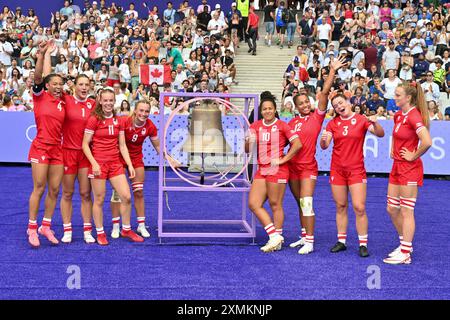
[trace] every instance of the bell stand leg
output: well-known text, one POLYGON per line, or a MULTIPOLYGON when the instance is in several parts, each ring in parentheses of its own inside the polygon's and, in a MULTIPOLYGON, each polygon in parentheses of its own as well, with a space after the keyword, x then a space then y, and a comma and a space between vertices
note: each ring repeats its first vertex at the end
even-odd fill
POLYGON ((203 152, 201 155, 201 162, 202 162, 200 178, 200 184, 203 185, 204 185, 205 175, 205 166, 204 161, 205 163, 205 156, 203 152))

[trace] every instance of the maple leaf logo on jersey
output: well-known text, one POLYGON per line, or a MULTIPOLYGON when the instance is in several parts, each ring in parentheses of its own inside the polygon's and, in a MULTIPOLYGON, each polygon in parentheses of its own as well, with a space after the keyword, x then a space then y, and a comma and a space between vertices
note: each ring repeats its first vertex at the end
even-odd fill
POLYGON ((356 120, 354 117, 351 121, 351 124, 354 125, 356 124, 356 120))

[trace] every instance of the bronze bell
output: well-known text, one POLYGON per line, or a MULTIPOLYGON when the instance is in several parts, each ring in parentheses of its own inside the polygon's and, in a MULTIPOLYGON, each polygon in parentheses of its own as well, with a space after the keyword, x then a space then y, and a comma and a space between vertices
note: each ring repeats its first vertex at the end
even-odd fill
POLYGON ((198 154, 222 154, 231 153, 232 149, 227 142, 223 134, 222 119, 222 114, 216 101, 212 101, 202 100, 199 106, 195 106, 192 111, 189 132, 189 136, 182 148, 183 152, 198 154))

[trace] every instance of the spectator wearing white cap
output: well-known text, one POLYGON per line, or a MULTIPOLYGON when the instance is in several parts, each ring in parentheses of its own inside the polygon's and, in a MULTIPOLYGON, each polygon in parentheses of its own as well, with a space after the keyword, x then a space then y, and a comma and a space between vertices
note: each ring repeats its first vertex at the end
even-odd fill
POLYGON ((220 4, 216 4, 215 6, 215 10, 211 12, 211 17, 213 18, 214 13, 218 13, 219 17, 219 21, 220 20, 224 23, 228 22, 225 19, 225 15, 223 11, 221 10, 221 6, 220 4))
POLYGON ((102 42, 102 40, 106 40, 109 39, 110 35, 110 33, 106 30, 105 25, 103 22, 99 24, 99 30, 95 31, 94 36, 97 44, 102 42))

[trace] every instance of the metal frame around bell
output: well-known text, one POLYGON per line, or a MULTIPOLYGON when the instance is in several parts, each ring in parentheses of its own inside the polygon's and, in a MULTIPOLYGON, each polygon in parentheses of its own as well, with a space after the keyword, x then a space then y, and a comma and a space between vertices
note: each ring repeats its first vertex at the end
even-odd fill
MULTIPOLYGON (((220 187, 216 188, 212 187, 206 188, 192 185, 186 186, 167 186, 167 181, 184 181, 178 177, 176 178, 167 178, 166 173, 164 152, 166 141, 165 129, 166 123, 166 118, 164 114, 164 98, 169 97, 213 98, 230 98, 244 99, 244 115, 249 116, 250 101, 253 100, 255 118, 258 115, 259 95, 255 94, 227 94, 205 93, 182 93, 162 92, 160 95, 160 122, 159 127, 161 147, 159 158, 158 212, 158 234, 160 245, 162 242, 162 238, 252 238, 253 244, 256 236, 256 219, 254 214, 251 214, 251 219, 250 224, 247 220, 248 206, 248 196, 251 186, 248 175, 248 170, 244 170, 240 177, 239 177, 232 182, 242 183, 243 187, 220 187), (241 220, 203 220, 181 219, 168 219, 164 217, 164 192, 235 192, 242 193, 241 214, 241 220), (245 232, 164 232, 163 227, 168 224, 189 225, 187 224, 230 225, 241 225, 245 230, 245 232)), ((256 163, 253 163, 253 175, 256 171, 256 163)), ((245 153, 245 160, 249 156, 245 153)))

